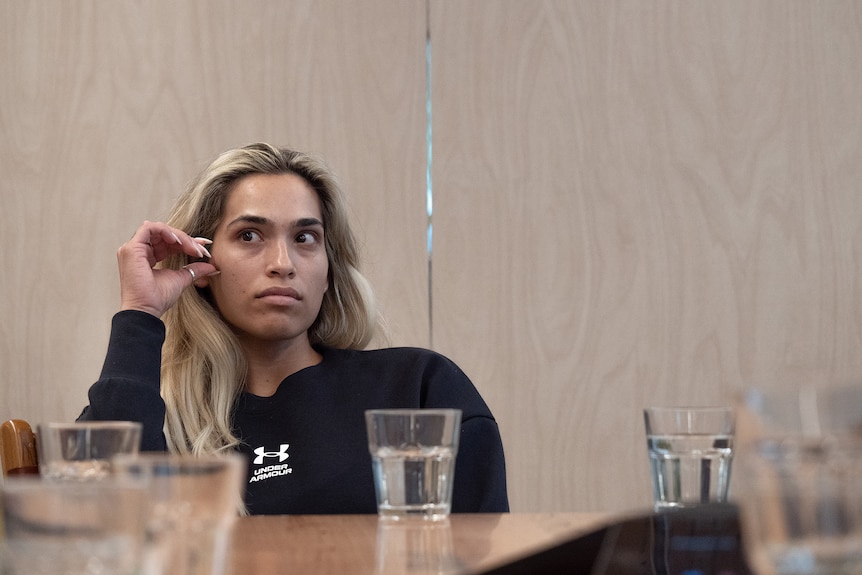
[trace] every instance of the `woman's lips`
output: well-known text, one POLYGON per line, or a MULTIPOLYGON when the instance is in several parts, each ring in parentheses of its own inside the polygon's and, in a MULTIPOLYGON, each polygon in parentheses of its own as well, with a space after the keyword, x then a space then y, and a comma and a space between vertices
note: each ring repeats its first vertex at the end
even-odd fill
POLYGON ((263 299, 271 303, 283 305, 287 305, 301 300, 302 299, 298 292, 294 289, 289 287, 272 287, 260 292, 256 297, 259 299, 263 299))

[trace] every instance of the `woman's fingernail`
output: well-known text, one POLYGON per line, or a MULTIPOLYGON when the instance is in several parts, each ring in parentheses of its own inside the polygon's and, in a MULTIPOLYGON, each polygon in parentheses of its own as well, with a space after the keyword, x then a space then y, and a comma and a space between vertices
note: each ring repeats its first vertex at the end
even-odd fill
POLYGON ((171 234, 175 240, 177 244, 183 245, 181 240, 175 233, 171 232, 171 234))
POLYGON ((206 277, 210 277, 217 276, 221 274, 221 272, 220 270, 216 270, 216 271, 210 273, 206 275, 206 277))
POLYGON ((193 238, 195 243, 195 247, 198 252, 200 258, 204 257, 204 254, 208 258, 212 257, 210 253, 205 246, 213 243, 212 241, 206 238, 200 237, 193 238))

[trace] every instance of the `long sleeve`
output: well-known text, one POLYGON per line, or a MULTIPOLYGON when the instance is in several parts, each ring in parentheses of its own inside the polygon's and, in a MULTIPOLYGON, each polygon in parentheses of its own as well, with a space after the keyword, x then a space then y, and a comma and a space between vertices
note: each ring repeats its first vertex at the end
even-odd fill
POLYGON ((462 410, 462 418, 459 448, 456 462, 452 506, 452 512, 509 512, 504 451, 498 426, 489 408, 467 375, 448 358, 435 354, 426 356, 427 362, 423 370, 423 407, 454 407, 462 410))
POLYGON ((143 425, 141 451, 166 451, 166 443, 163 431, 165 416, 165 406, 160 394, 161 349, 165 336, 165 328, 160 319, 146 313, 134 311, 124 311, 116 314, 113 319, 107 354, 99 380, 92 385, 88 393, 89 403, 78 417, 78 421, 113 420, 140 421, 143 425))
POLYGON ((456 462, 452 506, 452 512, 508 512, 509 508, 503 447, 496 421, 491 417, 477 416, 462 422, 459 450, 456 462))

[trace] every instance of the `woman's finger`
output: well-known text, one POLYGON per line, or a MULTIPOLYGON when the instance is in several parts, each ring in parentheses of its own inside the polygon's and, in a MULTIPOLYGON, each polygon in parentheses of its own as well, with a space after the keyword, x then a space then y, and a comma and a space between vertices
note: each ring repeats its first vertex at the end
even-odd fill
POLYGON ((137 240, 147 244, 152 248, 153 256, 159 262, 169 255, 177 253, 184 253, 189 256, 202 259, 211 257, 206 246, 212 243, 208 238, 193 238, 181 230, 159 222, 145 222, 140 231, 140 235, 137 240))
POLYGON ((190 280, 189 285, 195 285, 198 287, 204 287, 204 285, 200 285, 197 283, 205 278, 211 277, 220 273, 213 265, 205 262, 198 262, 184 266, 183 266, 182 270, 190 276, 190 280))
POLYGON ((205 260, 211 256, 207 248, 212 242, 205 238, 194 238, 182 231, 159 222, 144 222, 129 241, 118 249, 120 279, 121 309, 133 309, 147 312, 159 317, 176 302, 183 290, 197 281, 203 287, 208 283, 201 279, 218 272, 214 266, 205 260), (168 257, 176 254, 184 254, 195 260, 183 269, 156 268, 158 263, 168 257))

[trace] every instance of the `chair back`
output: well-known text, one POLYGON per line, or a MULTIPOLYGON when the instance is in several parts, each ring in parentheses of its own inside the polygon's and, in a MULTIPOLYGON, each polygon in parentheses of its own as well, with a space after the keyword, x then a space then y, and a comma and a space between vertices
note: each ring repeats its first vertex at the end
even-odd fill
POLYGON ((2 470, 3 476, 27 474, 38 474, 36 437, 31 427, 27 421, 19 419, 12 419, 0 424, 0 462, 2 462, 2 470))

